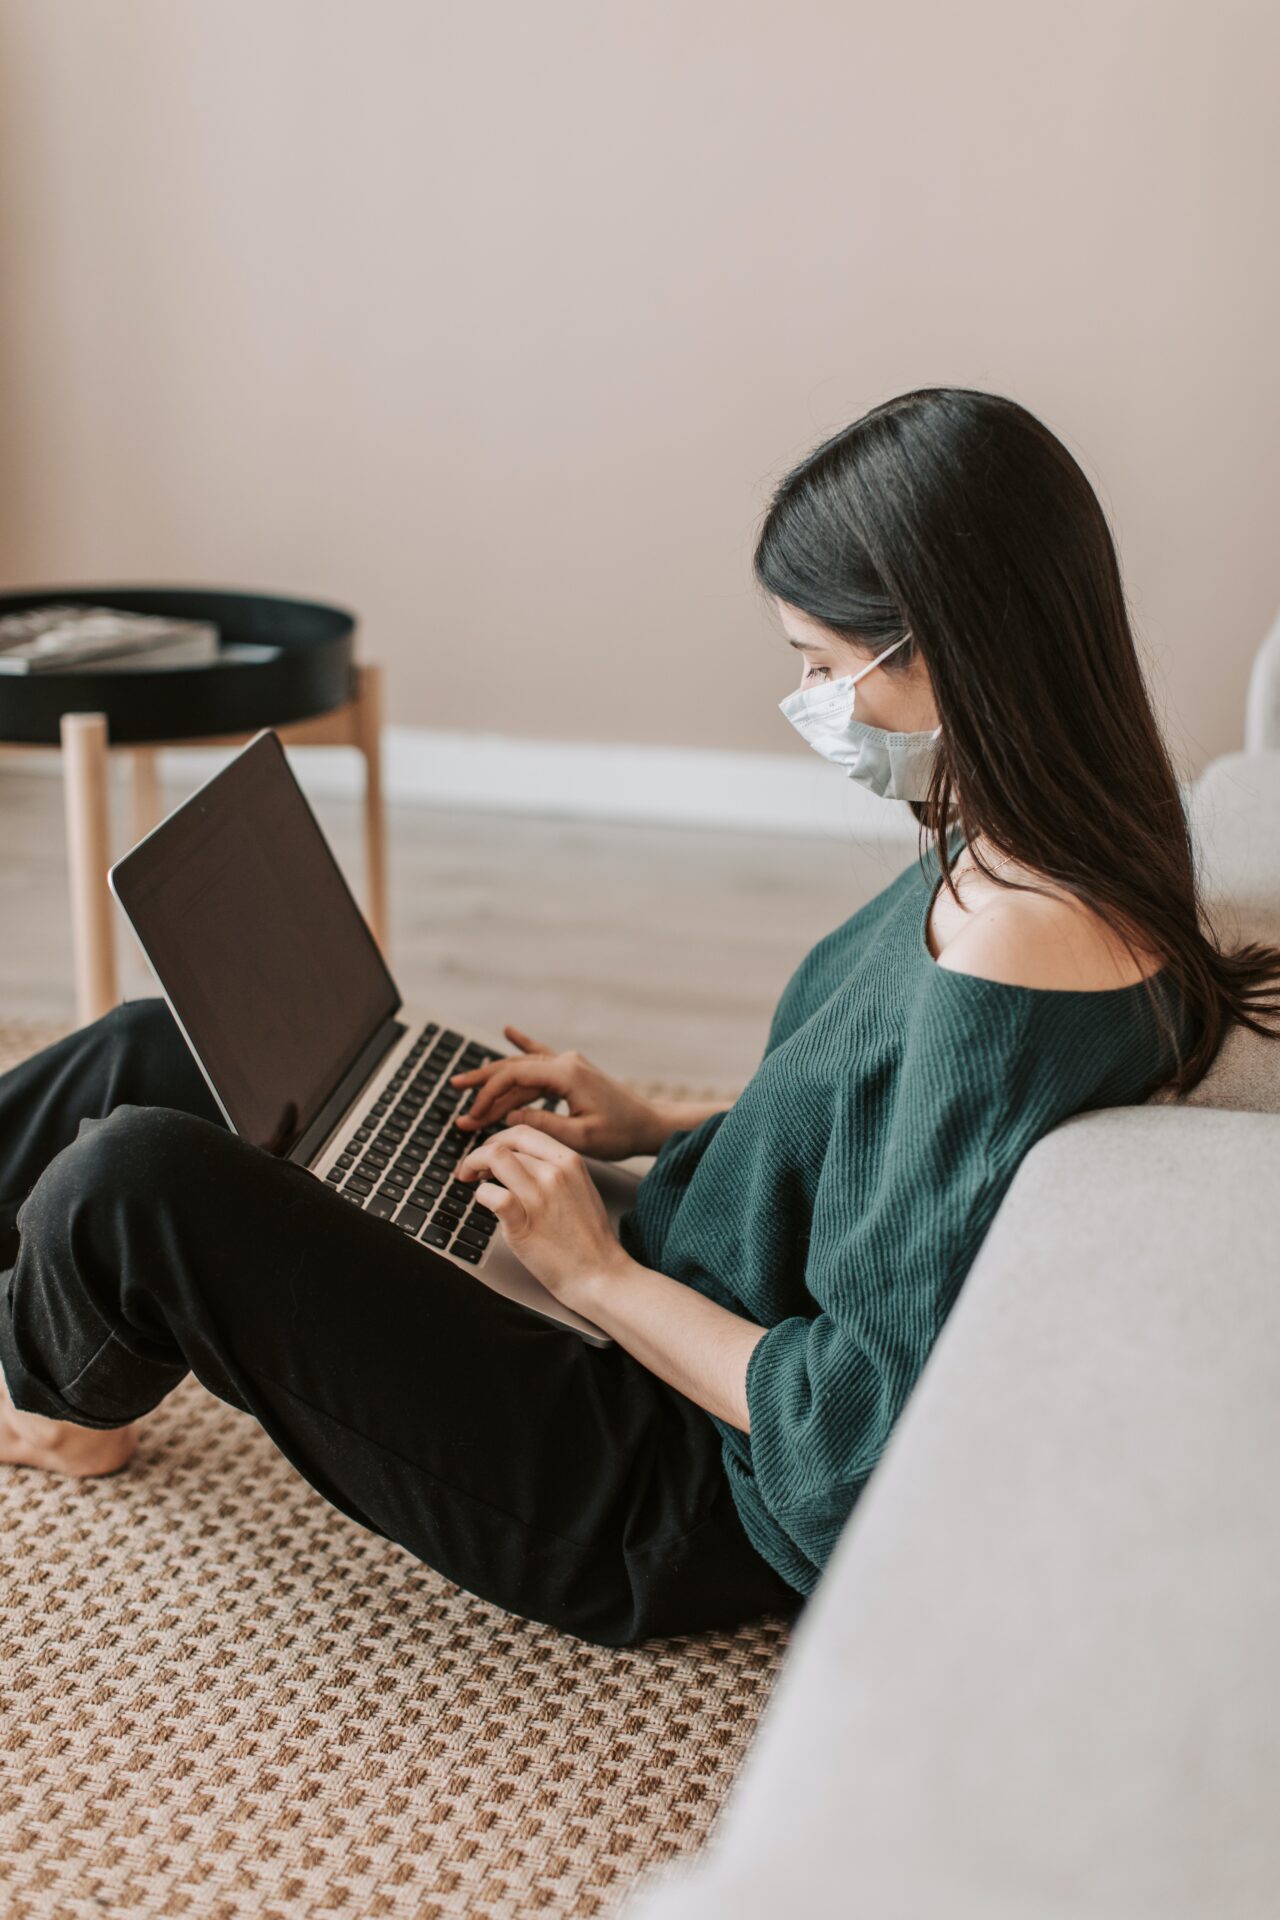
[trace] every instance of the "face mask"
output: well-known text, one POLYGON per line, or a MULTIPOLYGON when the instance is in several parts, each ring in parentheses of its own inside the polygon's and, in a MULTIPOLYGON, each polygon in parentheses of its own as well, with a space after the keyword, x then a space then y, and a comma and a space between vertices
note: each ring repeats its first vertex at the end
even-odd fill
POLYGON ((778 703, 781 712, 814 749, 880 796, 905 800, 924 800, 931 778, 941 726, 933 730, 904 733, 884 730, 854 718, 856 683, 911 637, 910 631, 857 673, 796 690, 778 703))

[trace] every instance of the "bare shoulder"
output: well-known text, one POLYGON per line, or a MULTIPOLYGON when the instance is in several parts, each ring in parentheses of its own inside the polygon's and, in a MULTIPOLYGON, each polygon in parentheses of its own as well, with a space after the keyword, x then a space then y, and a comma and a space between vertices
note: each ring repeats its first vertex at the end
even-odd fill
POLYGON ((1010 985, 1053 990, 1104 991, 1130 985, 1160 969, 1161 955, 1141 952, 1139 968, 1117 935, 1094 912, 1072 897, 1001 889, 947 943, 937 958, 937 966, 1010 985))

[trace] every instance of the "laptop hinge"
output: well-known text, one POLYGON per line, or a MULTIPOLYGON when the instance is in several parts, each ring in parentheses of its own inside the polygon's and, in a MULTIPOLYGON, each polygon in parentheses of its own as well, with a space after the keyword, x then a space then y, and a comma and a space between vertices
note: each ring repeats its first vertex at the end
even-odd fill
POLYGON ((378 1064, 409 1031, 408 1025, 391 1015, 379 1028, 342 1079, 313 1121, 290 1149, 286 1157, 306 1165, 327 1141, 364 1085, 372 1076, 378 1064))

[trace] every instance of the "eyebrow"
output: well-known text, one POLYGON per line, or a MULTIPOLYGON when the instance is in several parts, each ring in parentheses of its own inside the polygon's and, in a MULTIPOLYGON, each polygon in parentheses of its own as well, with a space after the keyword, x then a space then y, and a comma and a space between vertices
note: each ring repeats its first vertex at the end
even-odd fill
POLYGON ((820 651, 822 648, 822 643, 816 643, 802 642, 788 636, 788 645, 798 650, 820 651))

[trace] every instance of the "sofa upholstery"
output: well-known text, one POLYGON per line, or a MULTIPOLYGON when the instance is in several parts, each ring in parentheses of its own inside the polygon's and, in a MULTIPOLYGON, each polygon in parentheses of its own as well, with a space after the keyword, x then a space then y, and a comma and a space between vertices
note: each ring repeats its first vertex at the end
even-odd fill
POLYGON ((1133 1106, 1074 1117, 1040 1141, 1023 1162, 901 1420, 795 1630, 778 1682, 712 1839, 698 1861, 649 1879, 623 1908, 627 1920, 770 1920, 786 1912, 827 1920, 1271 1920, 1280 1905, 1280 1712, 1280 1531, 1274 1523, 1280 1468, 1280 1281, 1274 1201, 1280 1114, 1133 1106))

